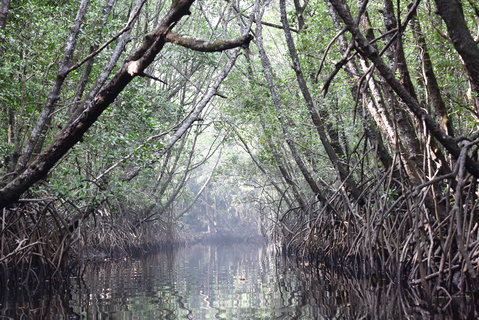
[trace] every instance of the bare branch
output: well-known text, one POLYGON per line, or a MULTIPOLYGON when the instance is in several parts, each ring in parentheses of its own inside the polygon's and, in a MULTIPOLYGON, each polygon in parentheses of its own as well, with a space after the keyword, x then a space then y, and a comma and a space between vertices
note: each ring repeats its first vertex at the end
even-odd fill
POLYGON ((142 72, 139 76, 151 79, 162 83, 166 85, 168 85, 168 83, 163 80, 160 79, 152 75, 148 74, 144 72, 142 72))
POLYGON ((210 41, 204 40, 189 36, 183 35, 178 34, 173 32, 169 32, 166 36, 166 41, 185 47, 192 50, 203 52, 216 52, 231 49, 242 46, 248 46, 249 42, 253 39, 252 35, 248 34, 242 36, 234 39, 226 40, 222 40, 210 41))

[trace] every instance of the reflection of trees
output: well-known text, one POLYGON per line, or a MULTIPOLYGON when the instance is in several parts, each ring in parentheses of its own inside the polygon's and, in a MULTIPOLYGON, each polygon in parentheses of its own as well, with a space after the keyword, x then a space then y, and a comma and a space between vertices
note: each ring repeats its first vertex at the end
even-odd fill
POLYGON ((330 271, 326 269, 317 269, 316 271, 308 270, 302 273, 301 278, 310 295, 307 304, 316 306, 311 311, 311 319, 402 319, 437 319, 435 318, 447 319, 451 316, 455 319, 462 319, 477 318, 477 312, 472 300, 460 299, 452 301, 448 306, 446 301, 438 301, 428 302, 421 299, 419 289, 403 288, 393 283, 388 283, 387 279, 377 276, 369 278, 348 277, 330 271))
POLYGON ((61 317, 68 319, 80 319, 79 314, 75 311, 71 304, 71 300, 72 296, 70 284, 68 279, 57 279, 54 283, 47 282, 40 286, 30 287, 26 285, 11 287, 3 287, 0 291, 0 319, 57 319, 61 317), (52 318, 51 315, 56 315, 56 317, 52 318))
POLYGON ((111 261, 86 266, 82 278, 65 281, 63 287, 51 286, 50 291, 43 287, 36 290, 10 292, 8 297, 0 293, 0 303, 5 306, 0 315, 13 318, 54 319, 63 318, 108 319, 136 318, 143 319, 212 319, 216 317, 227 319, 368 319, 430 318, 445 313, 454 314, 456 318, 475 318, 474 310, 475 306, 464 301, 440 302, 436 308, 419 299, 420 293, 416 290, 404 290, 378 276, 367 278, 335 273, 329 270, 301 267, 265 248, 252 245, 199 246, 166 251, 139 260, 111 261))

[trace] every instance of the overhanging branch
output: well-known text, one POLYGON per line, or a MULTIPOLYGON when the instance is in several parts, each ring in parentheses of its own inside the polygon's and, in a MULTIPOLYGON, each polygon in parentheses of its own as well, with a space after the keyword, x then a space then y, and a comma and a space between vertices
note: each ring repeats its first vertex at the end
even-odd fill
POLYGON ((170 42, 184 47, 193 50, 203 52, 215 52, 222 51, 235 48, 242 46, 248 46, 249 42, 253 39, 253 36, 249 34, 244 35, 234 39, 224 40, 209 41, 196 38, 191 36, 181 35, 173 32, 169 32, 166 36, 166 42, 170 42))

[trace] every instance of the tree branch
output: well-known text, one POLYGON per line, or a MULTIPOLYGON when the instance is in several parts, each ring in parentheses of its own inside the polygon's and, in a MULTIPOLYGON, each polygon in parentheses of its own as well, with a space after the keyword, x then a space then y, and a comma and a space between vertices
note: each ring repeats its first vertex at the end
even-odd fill
POLYGON ((29 189, 36 182, 47 174, 54 166, 74 145, 80 141, 87 130, 95 123, 98 118, 132 80, 136 76, 144 71, 154 60, 165 44, 165 36, 184 15, 190 14, 190 7, 195 0, 175 0, 166 14, 158 25, 155 30, 145 36, 144 40, 140 47, 126 60, 124 64, 112 78, 97 94, 90 105, 83 111, 81 115, 67 125, 61 133, 57 136, 49 147, 21 173, 0 190, 0 208, 3 208, 17 201, 22 193, 29 189))
MULTIPOLYGON (((355 40, 360 54, 371 61, 385 80, 413 114, 420 120, 424 122, 427 129, 432 136, 445 147, 454 158, 458 159, 461 151, 461 149, 453 138, 445 133, 436 122, 422 107, 419 103, 396 77, 393 71, 384 62, 377 51, 362 34, 356 24, 347 8, 341 0, 329 0, 355 40)), ((476 177, 479 177, 479 163, 471 158, 466 156, 466 167, 469 172, 476 177)))
POLYGON ((203 52, 216 52, 231 49, 242 46, 248 46, 253 37, 252 35, 246 34, 237 38, 228 40, 222 40, 210 41, 204 40, 189 36, 183 35, 178 34, 173 32, 169 32, 166 36, 166 42, 170 42, 184 47, 193 50, 203 52))
POLYGON ((74 65, 69 67, 65 72, 67 74, 77 69, 81 66, 86 62, 94 57, 106 48, 110 44, 117 39, 126 32, 131 29, 143 6, 146 1, 147 0, 143 0, 139 6, 137 6, 133 9, 134 11, 130 16, 128 21, 126 25, 115 35, 86 57, 82 60, 74 65))

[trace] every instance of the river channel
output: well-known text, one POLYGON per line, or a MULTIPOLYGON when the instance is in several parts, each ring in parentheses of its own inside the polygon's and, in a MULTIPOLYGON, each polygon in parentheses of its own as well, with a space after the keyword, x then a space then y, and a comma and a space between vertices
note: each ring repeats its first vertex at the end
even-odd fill
POLYGON ((326 270, 301 267, 285 258, 275 254, 262 244, 231 244, 227 245, 199 245, 162 252, 139 259, 129 259, 118 261, 109 261, 86 265, 82 277, 71 277, 65 288, 52 290, 41 288, 13 291, 1 297, 0 319, 208 319, 460 319, 475 315, 469 305, 454 301, 447 305, 447 310, 441 310, 436 307, 427 306, 411 293, 399 289, 381 278, 351 279, 333 274, 326 270))

